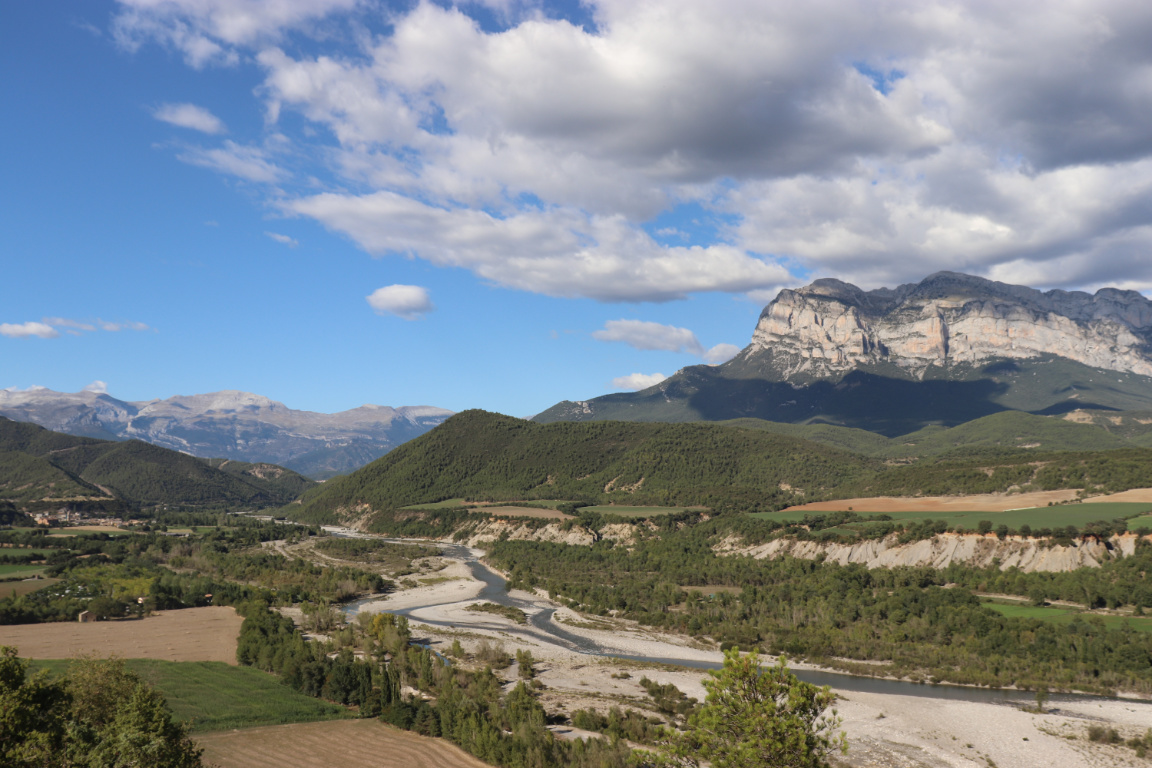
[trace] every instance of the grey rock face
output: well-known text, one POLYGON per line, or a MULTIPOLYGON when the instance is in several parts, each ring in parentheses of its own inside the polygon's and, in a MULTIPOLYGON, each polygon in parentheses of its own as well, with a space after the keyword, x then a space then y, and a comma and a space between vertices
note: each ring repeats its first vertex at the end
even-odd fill
POLYGON ((1092 367, 1152 376, 1152 303, 1137 292, 1103 288, 1095 294, 1059 291, 1044 292, 944 271, 915 284, 868 292, 837 280, 818 280, 803 289, 782 291, 763 311, 750 343, 735 364, 766 356, 781 379, 836 377, 865 364, 895 364, 914 376, 922 375, 928 367, 978 363, 995 359, 1025 359, 1054 354, 1092 367))
POLYGON ((227 391, 141 402, 124 402, 102 392, 61 393, 41 388, 29 390, 0 389, 0 415, 19 421, 33 422, 57 432, 110 439, 137 439, 197 456, 279 464, 314 477, 325 477, 357 468, 401 443, 426 432, 452 415, 452 411, 428 406, 393 407, 369 405, 334 414, 295 410, 262 396, 243 392, 227 391))

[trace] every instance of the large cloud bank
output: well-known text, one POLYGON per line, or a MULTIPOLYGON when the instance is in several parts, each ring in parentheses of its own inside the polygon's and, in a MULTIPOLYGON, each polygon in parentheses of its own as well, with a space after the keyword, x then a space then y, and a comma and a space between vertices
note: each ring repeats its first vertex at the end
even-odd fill
POLYGON ((1049 287, 1152 286, 1152 10, 1142 2, 951 2, 937 1, 765 3, 758 0, 592 0, 585 25, 571 22, 545 4, 495 3, 498 26, 470 17, 477 6, 446 7, 426 2, 388 13, 356 1, 122 0, 114 31, 125 47, 157 43, 178 49, 191 65, 255 67, 268 135, 184 150, 183 159, 269 187, 268 202, 282 213, 313 218, 378 256, 405 254, 442 266, 466 268, 490 283, 534 292, 611 301, 664 301, 707 290, 759 296, 813 276, 834 275, 869 287, 912 280, 945 268, 1049 287), (687 209, 706 220, 708 235, 670 240, 666 220, 687 209), (276 158, 309 155, 325 174, 285 170, 276 158), (291 133, 284 116, 301 115, 308 130, 291 133))

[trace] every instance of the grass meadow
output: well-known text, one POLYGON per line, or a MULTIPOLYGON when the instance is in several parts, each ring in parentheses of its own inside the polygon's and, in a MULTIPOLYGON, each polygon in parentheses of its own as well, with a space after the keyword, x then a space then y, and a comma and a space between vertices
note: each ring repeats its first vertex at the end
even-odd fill
POLYGON ((12 596, 23 596, 40 590, 60 582, 62 580, 55 578, 48 578, 44 579, 0 582, 0 598, 4 598, 12 596))
POLYGON ((583 507, 580 510, 608 515, 613 515, 624 518, 644 518, 691 511, 703 511, 703 507, 668 507, 646 506, 600 505, 583 507))
MULTIPOLYGON (((276 677, 252 668, 232 666, 219 662, 173 662, 150 659, 126 659, 125 665, 159 690, 164 696, 176 719, 188 722, 193 733, 349 718, 353 714, 344 707, 307 696, 282 685, 276 677)), ((69 660, 35 660, 30 663, 33 669, 47 668, 53 675, 60 675, 66 670, 69 660)))
POLYGON ((1077 618, 1085 620, 1100 619, 1108 629, 1122 629, 1126 627, 1141 632, 1152 632, 1152 617, 1144 616, 1123 616, 1098 614, 1064 606, 1035 606, 1030 604, 987 600, 982 604, 1008 617, 1035 619, 1058 624, 1069 624, 1077 618))
POLYGON ((14 564, 0 564, 0 579, 23 579, 30 578, 45 571, 46 567, 42 565, 14 564))

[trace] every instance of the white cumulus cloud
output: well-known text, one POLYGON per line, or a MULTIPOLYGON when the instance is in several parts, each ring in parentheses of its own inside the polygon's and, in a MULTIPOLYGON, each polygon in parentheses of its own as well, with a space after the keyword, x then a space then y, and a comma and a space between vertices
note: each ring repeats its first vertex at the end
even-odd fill
POLYGON ((248 181, 260 183, 274 183, 285 177, 286 173, 272 162, 267 151, 259 147, 244 145, 226 140, 223 147, 215 148, 189 147, 176 156, 183 162, 207 168, 248 181))
POLYGON ((108 387, 107 383, 101 380, 94 380, 80 391, 101 394, 106 394, 108 391, 108 387))
POLYGON ((209 64, 232 64, 238 61, 237 47, 264 40, 277 39, 284 31, 296 28, 335 12, 354 8, 361 0, 118 0, 119 10, 113 25, 114 35, 120 44, 133 51, 148 40, 176 48, 184 53, 186 61, 193 67, 200 68, 209 64))
POLYGON ((717 364, 725 362, 739 353, 740 347, 726 343, 718 344, 706 350, 699 341, 695 333, 689 329, 647 321, 625 319, 606 322, 603 329, 593 332, 592 337, 600 341, 625 343, 637 350, 665 351, 690 354, 704 359, 706 363, 717 364))
MULTIPOLYGON (((868 287, 916 280, 941 267, 1059 287, 1152 284, 1152 13, 1139 0, 1053 0, 1044 4, 935 0, 814 0, 808 3, 767 3, 760 0, 588 0, 580 5, 593 23, 571 24, 546 0, 477 0, 459 3, 411 2, 388 13, 386 31, 367 33, 357 14, 376 8, 365 0, 119 0, 113 32, 129 50, 151 40, 179 50, 193 67, 244 60, 258 66, 263 81, 257 89, 271 131, 293 131, 292 111, 305 122, 289 149, 321 166, 298 179, 307 191, 269 191, 272 206, 317 220, 375 255, 411 255, 438 266, 469 269, 483 281, 542 294, 610 301, 666 301, 705 291, 760 295, 810 276, 836 276, 868 287), (712 228, 682 226, 670 212, 689 204, 714 217, 712 228), (646 232, 658 220, 657 235, 676 239, 666 246, 646 232), (315 29, 324 46, 302 43, 315 29)), ((221 148, 182 150, 180 159, 250 181, 277 184, 294 179, 263 149, 227 142, 221 148)))
POLYGON ((207 109, 188 103, 162 104, 152 113, 156 119, 173 125, 198 131, 208 134, 218 134, 226 132, 225 124, 207 109))
POLYGON ((653 322, 636 320, 615 320, 606 322, 604 329, 592 333, 593 338, 607 342, 621 342, 639 350, 657 350, 675 352, 685 352, 702 357, 705 351, 694 333, 688 329, 653 322))
POLYGON ((613 389, 623 389, 636 391, 649 388, 663 381, 668 377, 661 373, 644 374, 642 373, 634 373, 629 375, 615 378, 612 380, 611 385, 613 389))
POLYGON ((485 211, 434 206, 389 191, 360 196, 327 193, 284 203, 285 212, 307 215, 350 237, 372 254, 415 254, 437 265, 463 267, 499 285, 560 297, 587 297, 605 301, 667 301, 702 291, 744 292, 790 280, 786 268, 726 245, 664 248, 619 216, 591 216, 575 210, 529 210, 500 217, 485 211))
POLYGON ((299 244, 298 240, 286 235, 269 231, 265 231, 265 235, 277 242, 287 246, 290 248, 296 248, 299 244))
POLYGON ((434 310, 434 306, 431 301, 428 292, 424 287, 412 285, 395 284, 379 288, 367 297, 367 302, 379 314, 393 314, 408 320, 417 319, 434 310))
POLYGON ((60 335, 56 329, 47 323, 32 321, 17 324, 9 323, 0 323, 0 335, 12 338, 26 338, 30 337, 47 338, 54 338, 60 335))
POLYGON ((703 357, 706 362, 714 365, 726 362, 736 356, 742 349, 734 344, 722 343, 712 347, 704 353, 703 357))

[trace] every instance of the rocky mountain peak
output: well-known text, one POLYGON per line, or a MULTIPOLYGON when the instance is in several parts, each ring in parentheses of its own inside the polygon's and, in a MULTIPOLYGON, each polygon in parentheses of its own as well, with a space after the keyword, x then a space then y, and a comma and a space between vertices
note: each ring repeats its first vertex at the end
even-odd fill
POLYGON ((749 347, 733 362, 737 367, 754 361, 759 369, 769 368, 782 379, 835 378, 855 368, 891 363, 915 376, 923 376, 929 367, 977 363, 993 359, 1023 359, 1055 354, 1092 367, 1152 376, 1152 303, 1138 292, 1106 288, 1094 294, 1054 290, 1047 292, 953 272, 938 272, 917 283, 868 291, 836 279, 822 279, 800 289, 782 291, 763 311, 749 347))

